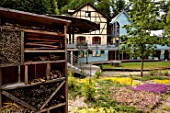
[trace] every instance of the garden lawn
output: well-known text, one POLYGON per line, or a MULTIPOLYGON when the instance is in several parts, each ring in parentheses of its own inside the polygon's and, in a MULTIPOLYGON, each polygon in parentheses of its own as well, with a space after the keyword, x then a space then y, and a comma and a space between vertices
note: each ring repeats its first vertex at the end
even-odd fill
MULTIPOLYGON (((136 70, 140 70, 141 68, 141 62, 132 62, 128 63, 121 63, 119 67, 112 66, 111 64, 103 64, 103 69, 123 69, 136 70)), ((168 62, 144 62, 144 70, 150 70, 159 69, 163 69, 170 68, 170 62, 166 61, 168 62)))

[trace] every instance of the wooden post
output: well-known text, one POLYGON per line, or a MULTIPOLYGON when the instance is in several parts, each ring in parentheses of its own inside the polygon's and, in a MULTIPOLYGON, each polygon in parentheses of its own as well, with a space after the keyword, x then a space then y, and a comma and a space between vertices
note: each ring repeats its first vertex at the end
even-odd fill
MULTIPOLYGON (((66 34, 67 34, 67 26, 66 25, 64 26, 64 35, 65 37, 64 38, 65 39, 65 67, 64 67, 65 69, 64 70, 65 70, 64 75, 66 77, 66 81, 64 85, 64 91, 63 92, 66 99, 66 106, 64 108, 66 109, 64 111, 65 111, 65 113, 68 113, 68 74, 67 74, 67 37, 66 37, 66 34)), ((74 35, 73 35, 72 39, 74 41, 74 35)), ((74 44, 74 42, 71 43, 74 44)), ((74 34, 74 33, 73 34, 74 34)))
POLYGON ((21 31, 21 64, 25 63, 24 62, 24 31, 21 31))
POLYGON ((28 84, 28 65, 25 65, 25 76, 24 80, 25 84, 28 84))
POLYGON ((46 77, 48 81, 50 78, 49 79, 51 68, 51 67, 50 63, 47 63, 46 73, 46 77))
POLYGON ((1 63, 0 66, 0 110, 1 112, 2 104, 2 78, 1 67, 1 63))

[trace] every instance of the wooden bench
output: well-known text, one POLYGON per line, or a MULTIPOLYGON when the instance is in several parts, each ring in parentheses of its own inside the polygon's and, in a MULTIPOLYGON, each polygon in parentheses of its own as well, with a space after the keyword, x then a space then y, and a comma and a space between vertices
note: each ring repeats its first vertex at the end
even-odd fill
POLYGON ((120 66, 121 61, 113 61, 112 63, 112 67, 113 66, 117 67, 120 66))

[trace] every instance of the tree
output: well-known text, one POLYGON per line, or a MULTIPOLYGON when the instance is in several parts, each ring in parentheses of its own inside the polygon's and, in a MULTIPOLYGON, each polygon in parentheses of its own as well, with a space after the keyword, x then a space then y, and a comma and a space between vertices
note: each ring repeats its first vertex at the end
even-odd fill
POLYGON ((133 4, 129 14, 130 16, 131 25, 126 25, 125 27, 127 30, 127 39, 124 44, 123 47, 124 48, 129 52, 131 56, 136 57, 138 57, 137 56, 141 58, 141 78, 143 75, 144 59, 149 56, 153 52, 156 47, 156 46, 153 44, 158 43, 156 38, 149 35, 151 34, 150 32, 153 25, 155 25, 157 16, 156 14, 156 10, 155 3, 150 0, 128 0, 133 4))
MULTIPOLYGON (((95 6, 96 6, 97 10, 98 9, 104 14, 108 17, 112 18, 113 17, 120 13, 125 7, 125 0, 117 0, 115 3, 115 0, 69 0, 71 1, 67 0, 65 0, 70 2, 68 2, 60 8, 59 6, 60 11, 62 14, 66 14, 68 9, 75 10, 83 5, 88 2, 95 6)), ((61 0, 56 0, 59 1, 61 0)))
POLYGON ((69 4, 65 4, 63 7, 62 6, 60 10, 62 14, 66 14, 68 10, 68 9, 73 10, 75 10, 83 5, 88 2, 94 5, 94 4, 96 0, 71 0, 67 3, 69 4))
POLYGON ((125 9, 125 5, 126 5, 124 0, 118 0, 115 2, 115 6, 113 7, 114 9, 115 14, 114 12, 115 15, 113 16, 115 16, 121 12, 121 11, 125 9))
POLYGON ((115 0, 117 1, 113 0, 97 0, 98 2, 97 1, 97 6, 96 7, 104 14, 108 17, 112 18, 119 14, 125 7, 125 0, 115 0))
POLYGON ((48 2, 47 9, 48 7, 47 13, 50 14, 59 14, 58 4, 56 3, 59 3, 55 1, 57 0, 48 0, 48 2))
POLYGON ((166 20, 166 25, 164 29, 165 31, 165 37, 167 37, 167 43, 170 48, 170 46, 170 5, 168 10, 169 10, 167 13, 166 20))
POLYGON ((23 11, 24 11, 40 14, 48 14, 46 13, 54 14, 58 14, 58 11, 57 4, 56 0, 1 0, 0 5, 2 7, 8 8, 15 9, 23 11))
POLYGON ((102 1, 98 2, 96 8, 99 10, 108 17, 111 17, 110 12, 111 12, 110 7, 110 1, 108 0, 100 0, 102 1))

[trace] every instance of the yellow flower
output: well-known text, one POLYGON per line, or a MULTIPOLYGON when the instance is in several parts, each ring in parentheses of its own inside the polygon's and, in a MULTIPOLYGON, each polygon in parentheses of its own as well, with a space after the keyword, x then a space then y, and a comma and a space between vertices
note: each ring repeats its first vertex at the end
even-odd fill
POLYGON ((117 77, 104 77, 100 79, 103 80, 111 80, 113 82, 117 82, 123 85, 135 85, 136 87, 137 83, 135 82, 134 82, 132 78, 124 77, 121 78, 117 77))
POLYGON ((159 80, 156 79, 152 81, 155 82, 159 84, 161 84, 170 85, 170 80, 159 80))

